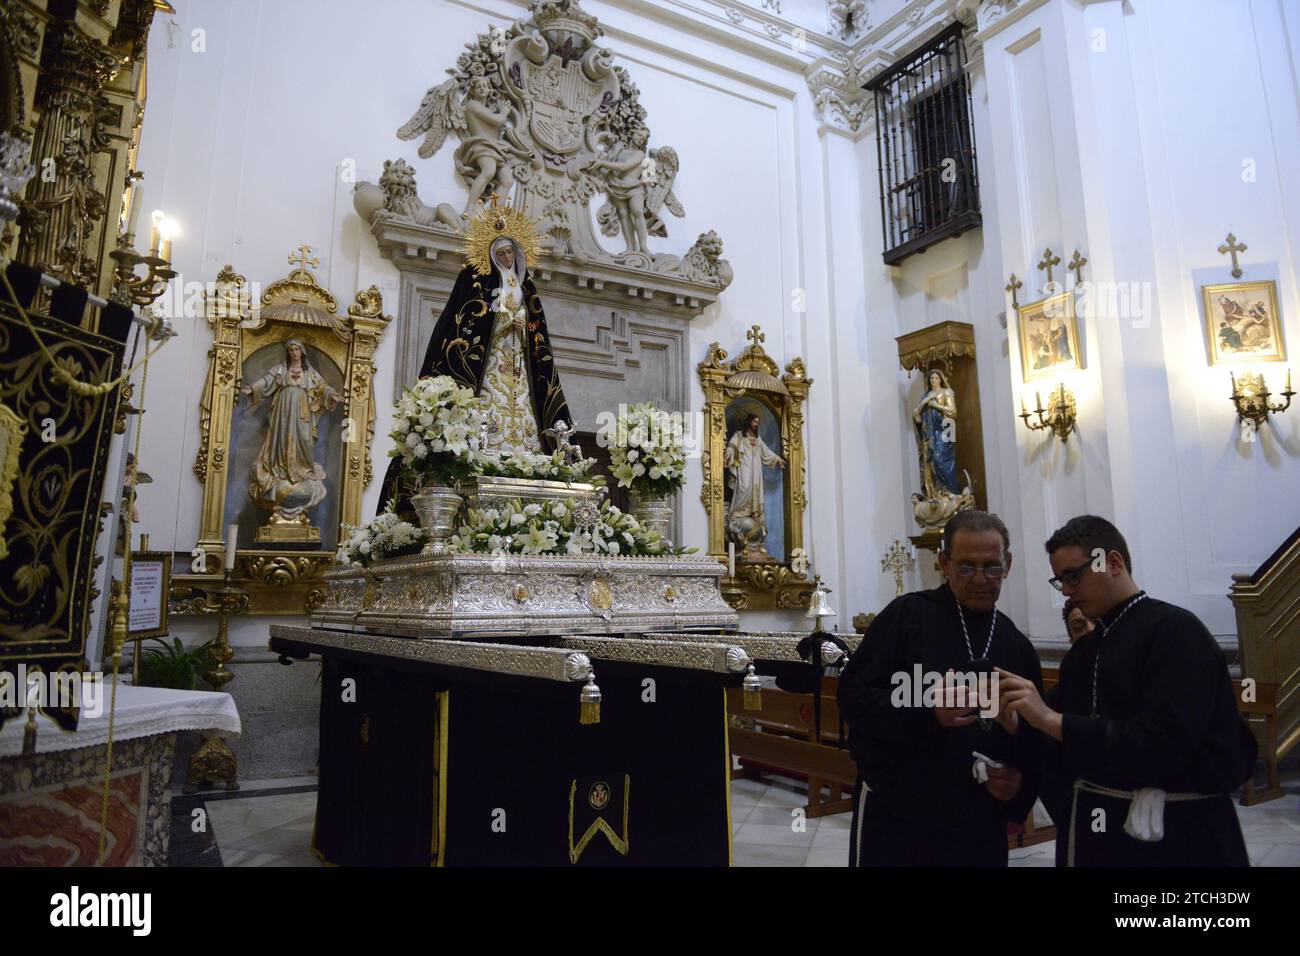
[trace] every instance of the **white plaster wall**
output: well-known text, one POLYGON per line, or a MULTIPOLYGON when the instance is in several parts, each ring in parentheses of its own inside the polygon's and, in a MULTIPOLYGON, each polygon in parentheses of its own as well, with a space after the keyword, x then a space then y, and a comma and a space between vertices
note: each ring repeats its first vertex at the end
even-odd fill
MULTIPOLYGON (((1017 460, 1003 454, 1001 461, 1019 469, 1019 515, 1026 540, 1030 629, 1036 634, 1059 633, 1059 600, 1039 583, 1050 573, 1038 542, 1060 522, 1082 509, 1113 516, 1130 540, 1139 583, 1162 597, 1193 609, 1219 636, 1236 633, 1232 609, 1225 596, 1233 573, 1252 571, 1300 521, 1296 487, 1300 418, 1276 416, 1254 442, 1243 442, 1229 401, 1228 372, 1207 367, 1199 285, 1231 281, 1229 260, 1215 251, 1230 230, 1247 243, 1245 279, 1275 278, 1293 356, 1300 332, 1293 254, 1297 237, 1297 9, 1281 0, 1221 4, 1203 0, 1030 3, 984 32, 993 156, 981 165, 986 206, 996 196, 1002 271, 1028 276, 1047 245, 1066 260, 1076 245, 1091 259, 1084 278, 1139 284, 1145 300, 1141 309, 1096 309, 1080 319, 1087 368, 1066 379, 1079 401, 1080 431, 1065 447, 1016 427, 1017 460), (1233 63, 1233 83, 1224 83, 1215 63, 1233 63)), ((1013 392, 1020 391, 1019 349, 1012 334, 1004 374, 1013 392)), ((1279 391, 1285 365, 1263 366, 1279 391)))

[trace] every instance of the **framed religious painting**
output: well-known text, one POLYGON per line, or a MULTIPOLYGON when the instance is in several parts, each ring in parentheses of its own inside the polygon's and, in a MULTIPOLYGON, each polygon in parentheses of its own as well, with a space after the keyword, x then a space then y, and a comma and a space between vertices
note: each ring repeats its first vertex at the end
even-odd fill
POLYGON ((1284 361, 1286 357, 1276 284, 1273 280, 1202 285, 1203 317, 1210 365, 1284 361))
POLYGON ((1066 292, 1018 307, 1017 319, 1023 378, 1026 382, 1055 375, 1061 372, 1083 367, 1073 292, 1066 292))
POLYGON ((729 565, 722 595, 737 609, 804 608, 812 591, 803 539, 803 519, 807 506, 802 429, 804 404, 810 384, 801 358, 792 359, 782 376, 778 364, 764 352, 759 325, 749 331, 750 346, 732 363, 719 343, 713 343, 698 369, 705 396, 705 445, 701 455, 704 473, 702 498, 709 520, 709 553, 729 565))
POLYGON ((310 247, 302 246, 289 256, 290 274, 269 284, 255 303, 245 278, 227 265, 205 299, 205 314, 214 336, 199 409, 200 445, 193 470, 205 488, 192 574, 177 574, 173 597, 180 607, 187 601, 186 589, 203 591, 204 579, 220 572, 226 540, 233 531, 236 543, 235 582, 249 594, 251 613, 302 614, 324 594, 320 574, 332 564, 342 526, 360 524, 362 493, 373 477, 371 454, 376 416, 373 388, 374 353, 391 317, 383 314, 381 295, 375 287, 359 292, 344 314, 333 294, 318 283, 310 247))

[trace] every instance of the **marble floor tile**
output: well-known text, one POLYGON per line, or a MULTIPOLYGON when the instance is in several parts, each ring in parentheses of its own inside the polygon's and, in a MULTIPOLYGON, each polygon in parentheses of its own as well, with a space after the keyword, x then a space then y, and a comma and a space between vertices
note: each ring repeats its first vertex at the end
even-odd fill
POLYGON ((756 824, 747 822, 737 832, 732 841, 737 844, 760 844, 772 846, 797 846, 810 847, 816 832, 815 821, 810 821, 807 832, 793 832, 789 826, 756 824))
POLYGON ((733 844, 732 863, 733 867, 802 867, 809 854, 807 846, 777 846, 758 844, 733 844))
POLYGON ((847 867, 848 859, 847 845, 844 849, 830 849, 824 848, 820 849, 814 846, 809 852, 803 865, 807 867, 835 867, 842 868, 847 867))
POLYGON ((1262 858, 1258 865, 1264 867, 1300 867, 1300 845, 1290 844, 1279 844, 1266 854, 1262 858))

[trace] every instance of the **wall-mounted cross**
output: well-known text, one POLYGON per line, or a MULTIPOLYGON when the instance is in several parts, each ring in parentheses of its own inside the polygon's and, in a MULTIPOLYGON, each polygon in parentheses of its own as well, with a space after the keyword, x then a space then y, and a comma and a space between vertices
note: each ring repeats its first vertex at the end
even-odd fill
POLYGON ((1231 232, 1227 235, 1225 244, 1221 244, 1218 248, 1219 254, 1231 254, 1232 266, 1231 274, 1235 278, 1241 278, 1243 271, 1238 262, 1238 253, 1248 250, 1246 244, 1242 243, 1238 244, 1234 235, 1231 232))
POLYGON ((1076 248, 1073 253, 1073 257, 1067 265, 1067 269, 1075 271, 1076 284, 1082 284, 1081 268, 1090 261, 1085 257, 1081 256, 1080 252, 1076 248))
POLYGON ((312 248, 304 244, 299 247, 296 253, 291 252, 288 257, 288 261, 291 266, 297 265, 297 269, 304 271, 309 264, 313 269, 319 267, 319 259, 316 257, 309 257, 312 248))
POLYGON ((1009 292, 1011 296, 1012 304, 1013 308, 1019 309, 1017 294, 1017 290, 1023 286, 1023 284, 1014 273, 1011 274, 1009 283, 1004 287, 1004 291, 1009 292))
POLYGON ((1054 256, 1050 248, 1046 248, 1043 258, 1037 265, 1037 269, 1047 271, 1047 283, 1049 287, 1053 284, 1052 272, 1054 266, 1058 265, 1061 261, 1059 256, 1054 256))

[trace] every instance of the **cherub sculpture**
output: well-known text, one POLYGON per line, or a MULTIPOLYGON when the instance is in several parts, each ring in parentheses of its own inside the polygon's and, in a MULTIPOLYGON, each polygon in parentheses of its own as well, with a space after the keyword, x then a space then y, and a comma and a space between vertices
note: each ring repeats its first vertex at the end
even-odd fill
POLYGON ((398 130, 398 138, 408 140, 425 135, 417 154, 422 158, 430 158, 441 148, 450 133, 455 132, 462 141, 454 156, 456 171, 467 188, 468 197, 463 216, 467 218, 484 196, 489 194, 508 195, 513 181, 510 165, 511 158, 531 160, 535 154, 516 137, 513 126, 517 111, 515 106, 502 98, 489 77, 478 75, 471 78, 462 97, 459 79, 453 78, 427 91, 416 114, 398 130))

